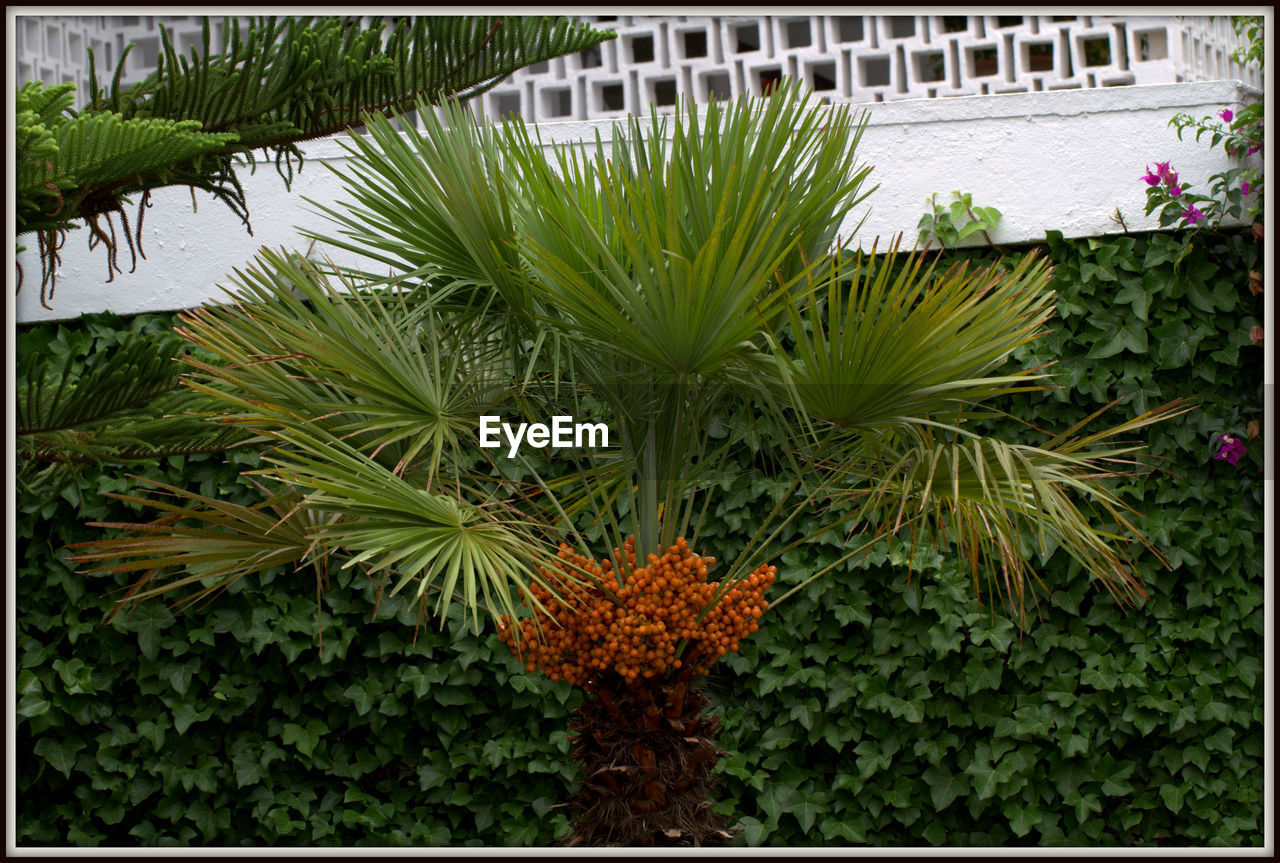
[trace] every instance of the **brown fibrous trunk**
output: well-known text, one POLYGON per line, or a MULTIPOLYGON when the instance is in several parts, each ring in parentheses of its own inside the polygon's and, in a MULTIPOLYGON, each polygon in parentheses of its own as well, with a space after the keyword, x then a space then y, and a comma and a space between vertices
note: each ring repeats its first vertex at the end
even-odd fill
POLYGON ((582 771, 578 786, 570 802, 574 831, 565 844, 572 846, 714 846, 730 844, 735 831, 726 829, 723 817, 713 810, 714 766, 724 753, 714 741, 720 717, 703 714, 709 700, 685 678, 669 681, 636 679, 628 684, 619 679, 590 691, 571 722, 573 756, 582 771))

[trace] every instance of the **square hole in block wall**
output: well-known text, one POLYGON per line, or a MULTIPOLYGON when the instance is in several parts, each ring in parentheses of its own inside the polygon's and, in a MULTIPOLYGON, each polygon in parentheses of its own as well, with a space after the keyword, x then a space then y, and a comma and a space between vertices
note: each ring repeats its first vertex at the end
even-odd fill
POLYGON ((1022 16, 996 16, 996 28, 1006 28, 1020 26, 1023 22, 1022 16))
POLYGON ((1052 71, 1054 64, 1054 47, 1052 43, 1035 43, 1026 45, 1026 68, 1031 72, 1052 71))
POLYGON ((864 57, 858 59, 861 85, 867 87, 878 87, 887 86, 890 82, 890 61, 888 57, 864 57))
POLYGON ((780 68, 759 69, 756 74, 759 85, 760 93, 763 95, 769 94, 772 90, 782 78, 782 72, 780 68))
POLYGON ((713 72, 702 77, 701 80, 706 100, 727 100, 731 98, 731 82, 729 74, 725 72, 713 72))
POLYGON ((983 77, 995 75, 998 71, 998 50, 994 47, 966 48, 972 77, 983 77))
POLYGON ((810 67, 812 87, 815 91, 830 91, 836 89, 836 67, 835 62, 816 64, 810 67))
POLYGON ((603 111, 620 111, 625 110, 625 93, 623 83, 604 83, 596 85, 598 92, 598 103, 603 111))
POLYGON ((810 29, 810 23, 808 19, 787 20, 785 28, 787 47, 791 48, 806 47, 812 44, 812 35, 810 29))
POLYGON ((1085 66, 1091 67, 1108 65, 1111 61, 1110 39, 1106 37, 1095 38, 1082 40, 1082 46, 1085 66))
POLYGON ((837 40, 841 42, 851 42, 862 41, 864 37, 864 28, 862 16, 837 16, 835 20, 837 40))
POLYGON ((46 28, 46 41, 44 54, 47 59, 58 60, 62 58, 62 50, 61 27, 50 26, 46 28))
POLYGON ((1168 58, 1167 35, 1164 29, 1138 31, 1134 34, 1137 46, 1137 56, 1140 61, 1161 60, 1168 58))
POLYGON ((652 85, 653 99, 654 104, 661 107, 672 106, 676 104, 677 96, 677 85, 675 79, 663 79, 654 81, 652 85))
POLYGON ((650 35, 630 37, 627 41, 632 61, 636 63, 652 62, 655 58, 654 47, 654 38, 650 35))
POLYGON ((159 37, 149 37, 136 40, 136 44, 130 57, 133 68, 151 70, 156 66, 158 60, 159 44, 159 37))
POLYGON ((684 31, 680 36, 685 58, 698 58, 708 56, 707 41, 707 35, 705 30, 684 31))
POLYGON ((543 90, 543 97, 547 115, 551 117, 566 117, 571 116, 573 108, 572 103, 572 92, 567 88, 556 88, 543 90))
POLYGON ((180 56, 187 57, 190 55, 191 49, 195 49, 199 54, 203 54, 202 45, 202 34, 198 33, 179 33, 176 39, 172 39, 175 50, 180 56))
POLYGON ((600 46, 596 45, 583 50, 578 55, 580 64, 582 68, 599 68, 602 64, 602 52, 600 46))
POLYGON ((905 38, 915 35, 915 21, 914 17, 908 16, 889 16, 888 21, 890 38, 905 38))
POLYGON ((499 118, 504 119, 512 115, 519 117, 521 113, 521 99, 519 93, 502 93, 495 96, 493 102, 493 108, 499 118))
POLYGON ((758 24, 753 23, 734 27, 733 32, 736 45, 735 50, 740 53, 760 50, 760 36, 758 24))
POLYGON ((942 33, 950 33, 963 32, 967 30, 969 26, 969 21, 967 16, 943 16, 941 24, 942 33))
POLYGON ((916 68, 917 79, 922 82, 935 82, 943 80, 945 76, 944 54, 940 52, 927 52, 913 55, 916 68))
POLYGON ((526 71, 531 74, 542 74, 548 72, 550 68, 549 62, 543 62, 533 64, 527 67, 526 71))
POLYGON ((84 38, 82 34, 73 32, 68 34, 67 40, 68 52, 68 60, 75 62, 79 62, 85 60, 87 56, 84 47, 84 38))

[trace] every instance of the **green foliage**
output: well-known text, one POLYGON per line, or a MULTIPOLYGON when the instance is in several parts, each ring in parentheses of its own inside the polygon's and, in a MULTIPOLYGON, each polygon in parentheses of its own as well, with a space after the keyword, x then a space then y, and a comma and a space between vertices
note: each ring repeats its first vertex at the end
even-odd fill
POLYGON ((936 242, 946 249, 953 249, 975 234, 981 233, 989 246, 993 244, 987 232, 994 229, 1002 215, 997 209, 989 207, 974 207, 971 194, 954 191, 955 200, 948 205, 938 204, 936 194, 929 199, 930 208, 918 222, 919 241, 923 244, 936 242))
POLYGON ((108 251, 108 281, 115 277, 117 239, 111 217, 118 214, 127 246, 137 254, 124 207, 140 193, 138 243, 148 195, 155 189, 179 184, 209 192, 249 224, 248 207, 234 166, 257 148, 272 156, 287 186, 303 158, 298 143, 363 125, 366 113, 406 111, 418 103, 462 102, 481 94, 519 68, 593 46, 613 36, 566 17, 425 16, 399 19, 385 34, 380 18, 361 28, 357 18, 315 17, 223 19, 228 41, 225 51, 212 50, 209 18, 203 19, 202 44, 180 56, 161 24, 157 71, 129 88, 120 85, 130 48, 124 51, 109 89, 91 80, 90 101, 81 112, 71 111, 72 85, 45 87, 36 81, 18 91, 16 143, 17 233, 38 232, 42 265, 42 304, 53 281, 64 233, 82 219, 108 251))
POLYGON ((1231 55, 1233 60, 1244 65, 1255 65, 1261 69, 1264 64, 1264 18, 1260 16, 1232 16, 1232 26, 1238 35, 1247 38, 1247 44, 1234 50, 1231 55))
MULTIPOLYGON (((1235 110, 1226 107, 1215 118, 1207 116, 1197 119, 1186 113, 1176 114, 1168 124, 1176 129, 1179 140, 1183 140, 1184 133, 1194 130, 1197 143, 1207 134, 1210 148, 1221 146, 1237 166, 1210 176, 1208 195, 1191 192, 1191 182, 1161 173, 1157 184, 1148 167, 1146 215, 1158 209, 1160 226, 1216 227, 1224 217, 1239 218, 1245 213, 1251 220, 1262 222, 1265 211, 1264 167, 1261 156, 1248 165, 1245 160, 1263 149, 1265 134, 1265 101, 1259 98, 1235 110)), ((1232 57, 1236 62, 1255 65, 1261 70, 1264 65, 1264 20, 1257 16, 1232 16, 1232 24, 1237 34, 1247 39, 1247 43, 1233 52, 1232 57)))
POLYGON ((172 332, 168 315, 142 315, 126 324, 111 313, 83 316, 75 326, 43 325, 27 329, 19 337, 17 351, 16 424, 19 486, 25 494, 50 496, 75 487, 70 478, 87 463, 128 463, 162 456, 217 452, 245 444, 250 436, 241 429, 211 424, 203 420, 217 404, 199 393, 177 386, 183 368, 176 360, 190 351, 190 346, 172 332))
MULTIPOLYGON (((1150 598, 1127 613, 1088 582, 1062 549, 1040 560, 1053 599, 1041 598, 1039 625, 1021 636, 1015 622, 974 598, 963 562, 895 541, 878 545, 863 566, 840 563, 840 577, 802 590, 765 616, 763 628, 710 681, 724 721, 722 808, 742 820, 745 843, 772 845, 1261 845, 1263 809, 1263 542, 1260 438, 1237 467, 1212 459, 1207 441, 1217 430, 1240 434, 1261 411, 1261 352, 1239 329, 1240 316, 1260 316, 1261 300, 1245 291, 1259 246, 1246 236, 1201 234, 1188 250, 1181 237, 1158 234, 1048 242, 1060 318, 1051 333, 1018 349, 1020 364, 1057 361, 1059 389, 1011 400, 1006 407, 1035 425, 1065 427, 1120 395, 1125 417, 1178 396, 1197 398, 1198 410, 1146 433, 1165 469, 1130 479, 1145 530, 1169 556, 1169 569, 1150 555, 1137 560, 1150 598)), ((494 638, 469 634, 457 608, 439 630, 421 628, 405 600, 384 596, 378 615, 368 616, 380 584, 355 570, 334 571, 318 618, 310 571, 239 581, 213 603, 175 616, 154 601, 100 625, 127 579, 74 575, 62 545, 97 536, 79 520, 136 521, 139 508, 101 496, 131 488, 118 474, 90 466, 77 475, 83 515, 67 499, 18 501, 17 842, 28 845, 546 845, 568 830, 562 802, 573 778, 564 727, 578 694, 520 669, 494 638)), ((787 490, 748 459, 726 478, 703 535, 727 559, 747 543, 757 514, 787 490)), ((237 472, 255 466, 253 453, 144 462, 137 472, 236 504, 257 499, 237 472)), ((829 532, 778 560, 781 587, 792 587, 848 551, 843 533, 829 532)), ((1015 421, 992 420, 1011 441, 1032 434, 1015 421)), ((821 526, 814 521, 792 526, 800 536, 821 526)), ((160 326, 155 316, 130 326, 160 326)))
MULTIPOLYGON (((768 453, 792 472, 793 497, 752 520, 753 542, 726 560, 723 587, 777 553, 777 526, 834 498, 865 498, 821 530, 856 522, 874 532, 945 531, 971 560, 1000 561, 1003 596, 1020 607, 1034 574, 1013 534, 1030 525, 1040 545, 1058 542, 1119 595, 1129 594, 1128 523, 1114 516, 1101 533, 1072 498, 1117 517, 1114 498, 1098 481, 1128 449, 1108 439, 1177 412, 1164 406, 1110 430, 1073 438, 1078 426, 1026 449, 990 445, 973 431, 979 403, 1034 387, 1035 373, 1000 368, 1013 348, 1035 338, 1052 310, 1048 268, 1029 258, 1009 271, 934 270, 913 253, 898 272, 832 251, 837 225, 857 202, 870 169, 855 160, 863 122, 846 109, 823 110, 793 82, 762 100, 741 99, 726 108, 687 106, 643 135, 638 123, 614 127, 612 147, 544 150, 517 121, 498 128, 449 111, 449 123, 425 113, 421 129, 402 132, 374 117, 342 175, 354 203, 332 214, 345 235, 330 242, 374 256, 401 272, 385 302, 366 287, 386 281, 267 250, 234 280, 233 303, 186 315, 184 334, 220 360, 217 368, 198 363, 192 386, 225 402, 225 420, 253 428, 275 447, 262 473, 299 491, 301 506, 339 517, 312 536, 324 548, 397 575, 393 593, 413 585, 424 604, 463 600, 474 619, 513 611, 512 589, 529 581, 561 542, 589 549, 577 531, 603 524, 606 550, 634 535, 639 556, 683 539, 702 549, 700 512, 716 500, 725 457, 748 444, 738 433, 709 444, 711 427, 751 416, 794 445, 768 453), (496 465, 469 461, 479 448, 473 423, 489 404, 533 416, 571 415, 589 395, 614 438, 606 452, 538 460, 514 483, 496 465), (575 477, 546 475, 547 461, 575 477)), ((146 539, 103 539, 92 559, 152 555, 171 562, 175 549, 157 524, 137 528, 146 539)))

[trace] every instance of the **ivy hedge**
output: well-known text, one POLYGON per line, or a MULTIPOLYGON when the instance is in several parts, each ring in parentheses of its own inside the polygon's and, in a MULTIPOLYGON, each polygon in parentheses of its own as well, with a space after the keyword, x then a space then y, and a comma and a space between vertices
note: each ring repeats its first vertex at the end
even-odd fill
MULTIPOLYGON (((1020 362, 1058 360, 1060 388, 1010 405, 1022 420, 1060 430, 1119 396, 1126 399, 1103 419, 1116 421, 1178 396, 1197 398, 1198 411, 1150 431, 1150 447, 1166 467, 1128 483, 1146 530, 1170 562, 1139 558, 1150 599, 1125 613, 1059 553, 1040 564, 1052 592, 1024 634, 999 609, 979 602, 958 562, 935 552, 917 555, 908 578, 906 547, 893 542, 779 607, 709 681, 724 722, 721 807, 741 820, 744 843, 774 845, 1261 845, 1263 798, 1263 615, 1261 441, 1253 438, 1239 466, 1212 459, 1210 436, 1261 419, 1261 352, 1247 337, 1262 304, 1245 289, 1260 252, 1249 235, 1197 233, 1047 241, 1061 313, 1052 333, 1027 348, 1020 362)), ((574 777, 565 729, 579 693, 525 672, 493 636, 464 634, 460 621, 421 630, 402 600, 385 598, 374 618, 375 585, 335 570, 318 617, 312 576, 282 574, 238 585, 206 607, 174 614, 158 601, 102 626, 120 582, 74 573, 64 546, 94 536, 83 521, 128 521, 143 514, 101 495, 131 487, 119 468, 87 468, 59 498, 18 500, 17 647, 17 843, 28 845, 547 845, 568 830, 564 801, 574 777)), ((134 472, 246 503, 252 452, 142 463, 134 472)), ((752 514, 782 487, 746 465, 725 485, 715 514, 724 558, 751 533, 752 514)), ((123 329, 162 329, 164 315, 126 322, 97 315, 69 327, 36 326, 21 333, 24 352, 109 347, 123 329)), ((781 559, 779 589, 838 558, 845 539, 834 533, 781 559)))

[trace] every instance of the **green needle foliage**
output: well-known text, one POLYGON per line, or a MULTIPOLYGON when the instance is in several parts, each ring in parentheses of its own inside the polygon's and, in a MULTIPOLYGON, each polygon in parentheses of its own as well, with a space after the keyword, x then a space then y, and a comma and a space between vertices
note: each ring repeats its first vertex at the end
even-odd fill
POLYGON ((332 17, 225 19, 226 49, 214 51, 209 20, 204 18, 201 46, 179 55, 162 26, 157 71, 132 87, 121 84, 128 48, 108 87, 92 79, 87 107, 72 112, 73 86, 30 83, 19 89, 17 107, 17 234, 37 233, 42 265, 42 304, 52 289, 65 232, 83 222, 91 229, 91 245, 101 242, 108 251, 108 282, 119 270, 115 259, 121 237, 134 255, 141 253, 141 224, 152 189, 177 185, 203 190, 230 207, 249 228, 249 210, 235 167, 255 148, 272 155, 286 186, 304 157, 297 144, 362 125, 365 112, 404 112, 420 102, 431 104, 472 99, 524 66, 585 49, 613 36, 566 18, 533 17, 435 16, 401 19, 386 33, 379 18, 364 28, 357 19, 332 17), (140 193, 135 233, 124 209, 140 193))
POLYGON ((46 498, 76 486, 75 474, 90 464, 134 464, 163 457, 218 452, 250 444, 252 435, 238 427, 210 424, 206 419, 220 403, 179 384, 185 367, 177 360, 190 352, 190 345, 170 331, 151 328, 110 332, 91 319, 88 330, 40 345, 43 327, 24 334, 19 340, 15 419, 18 485, 23 494, 46 498))

